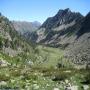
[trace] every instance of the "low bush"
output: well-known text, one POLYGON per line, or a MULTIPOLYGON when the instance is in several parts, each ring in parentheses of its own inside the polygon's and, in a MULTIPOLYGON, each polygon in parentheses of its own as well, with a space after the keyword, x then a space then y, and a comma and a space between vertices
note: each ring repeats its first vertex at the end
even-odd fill
POLYGON ((2 74, 0 76, 0 81, 6 81, 10 80, 10 77, 2 74))

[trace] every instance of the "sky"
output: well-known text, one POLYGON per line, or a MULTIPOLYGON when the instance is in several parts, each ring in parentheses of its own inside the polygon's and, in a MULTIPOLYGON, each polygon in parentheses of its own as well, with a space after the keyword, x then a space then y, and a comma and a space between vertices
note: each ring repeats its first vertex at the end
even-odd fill
POLYGON ((0 12, 10 20, 23 21, 30 21, 28 22, 38 21, 42 23, 49 17, 51 17, 55 15, 58 11, 58 10, 63 9, 70 8, 71 10, 72 11, 79 12, 83 15, 85 16, 90 10, 90 0, 0 0, 0 12))

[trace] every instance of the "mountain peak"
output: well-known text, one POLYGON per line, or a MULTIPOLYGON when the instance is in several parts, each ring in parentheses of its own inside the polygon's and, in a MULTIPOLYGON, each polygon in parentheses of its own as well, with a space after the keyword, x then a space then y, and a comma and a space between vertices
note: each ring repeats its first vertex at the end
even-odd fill
POLYGON ((90 17, 90 11, 86 16, 86 17, 90 17))
POLYGON ((70 13, 72 11, 68 8, 64 9, 65 10, 61 9, 60 9, 57 14, 61 14, 59 15, 63 14, 61 15, 68 13, 70 13))
POLYGON ((68 8, 67 8, 63 11, 72 11, 68 8))
POLYGON ((60 26, 60 25, 69 23, 73 21, 77 21, 81 19, 82 18, 84 17, 79 13, 75 12, 77 13, 71 11, 69 8, 67 8, 63 10, 61 9, 59 10, 57 14, 53 17, 48 18, 42 25, 41 27, 43 27, 47 29, 48 31, 48 29, 51 30, 49 29, 54 28, 60 26))

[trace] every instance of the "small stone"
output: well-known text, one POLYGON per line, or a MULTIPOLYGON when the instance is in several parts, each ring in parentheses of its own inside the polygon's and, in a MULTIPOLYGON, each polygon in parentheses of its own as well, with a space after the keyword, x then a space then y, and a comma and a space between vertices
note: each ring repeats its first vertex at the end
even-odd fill
POLYGON ((71 90, 78 90, 78 86, 71 86, 71 90))
POLYGON ((89 86, 87 85, 83 85, 84 89, 84 90, 88 90, 89 88, 89 86))
POLYGON ((36 84, 33 85, 34 89, 39 89, 39 86, 36 84))
POLYGON ((65 83, 67 84, 69 82, 66 78, 65 83))
POLYGON ((0 85, 3 85, 4 86, 8 84, 4 81, 2 81, 1 80, 0 85))
POLYGON ((55 88, 52 90, 59 90, 59 88, 55 88))
POLYGON ((51 85, 47 84, 46 87, 47 85, 47 87, 51 85))
POLYGON ((11 78, 11 83, 14 83, 16 81, 12 79, 11 78))

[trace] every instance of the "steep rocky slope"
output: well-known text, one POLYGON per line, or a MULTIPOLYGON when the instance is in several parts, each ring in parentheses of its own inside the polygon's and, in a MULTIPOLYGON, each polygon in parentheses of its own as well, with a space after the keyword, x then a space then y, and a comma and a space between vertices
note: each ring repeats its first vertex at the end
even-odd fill
POLYGON ((73 32, 77 32, 81 25, 80 25, 82 21, 83 17, 80 13, 71 12, 70 9, 66 8, 68 9, 63 10, 59 10, 57 14, 53 17, 48 18, 42 25, 36 33, 37 37, 36 41, 38 44, 38 42, 40 43, 49 44, 53 46, 55 45, 59 45, 67 43, 71 43, 70 42, 73 41, 73 40, 70 41, 70 37, 71 39, 75 39, 73 37, 71 38, 71 35, 75 33, 73 32), (68 42, 66 41, 69 40, 68 42))
POLYGON ((71 60, 75 61, 73 62, 80 65, 81 64, 87 64, 85 65, 89 64, 90 66, 90 13, 88 13, 87 16, 86 16, 81 24, 81 28, 79 30, 76 34, 76 39, 75 37, 74 43, 73 43, 70 45, 69 46, 67 49, 69 52, 67 52, 69 56, 69 57, 74 58, 71 60))

